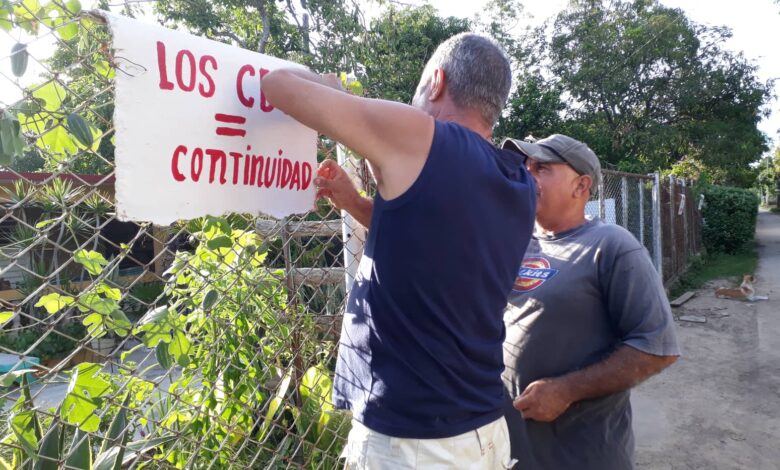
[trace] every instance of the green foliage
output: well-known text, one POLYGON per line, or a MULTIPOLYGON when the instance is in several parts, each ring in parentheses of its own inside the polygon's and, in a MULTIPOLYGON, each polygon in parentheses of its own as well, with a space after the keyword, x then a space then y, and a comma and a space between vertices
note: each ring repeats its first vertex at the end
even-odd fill
POLYGON ((397 7, 392 5, 370 24, 371 34, 367 36, 365 46, 356 49, 356 60, 360 62, 366 71, 363 80, 367 96, 407 103, 411 102, 425 64, 439 44, 454 35, 469 30, 469 21, 453 17, 443 18, 439 16, 432 6, 412 7, 397 7))
POLYGON ((86 329, 80 322, 65 322, 46 334, 40 327, 30 327, 21 331, 10 333, 6 332, 0 333, 0 346, 8 350, 19 352, 26 352, 31 346, 35 345, 28 355, 45 360, 66 355, 74 350, 78 341, 82 340, 86 335, 86 329))
POLYGON ((569 4, 548 27, 527 37, 529 52, 518 70, 517 89, 510 103, 510 111, 504 120, 502 130, 521 138, 533 131, 538 138, 557 132, 568 134, 586 142, 605 162, 640 172, 669 168, 680 160, 689 159, 701 165, 715 183, 749 187, 756 173, 750 167, 767 148, 767 138, 756 126, 765 115, 773 83, 758 81, 756 66, 742 55, 729 52, 723 45, 732 36, 728 28, 699 25, 691 21, 682 10, 665 7, 657 1, 629 1, 577 0, 569 4), (562 100, 566 112, 559 112, 562 100))
POLYGON ((754 238, 759 200, 755 193, 749 190, 730 187, 712 186, 704 191, 705 204, 701 214, 704 220, 703 229, 703 241, 708 252, 734 253, 743 248, 754 238))
POLYGON ((710 280, 727 278, 737 285, 743 275, 755 272, 758 261, 758 255, 756 249, 746 248, 733 254, 721 253, 708 253, 694 258, 688 269, 670 289, 669 297, 673 299, 678 297, 687 291, 701 288, 710 280))

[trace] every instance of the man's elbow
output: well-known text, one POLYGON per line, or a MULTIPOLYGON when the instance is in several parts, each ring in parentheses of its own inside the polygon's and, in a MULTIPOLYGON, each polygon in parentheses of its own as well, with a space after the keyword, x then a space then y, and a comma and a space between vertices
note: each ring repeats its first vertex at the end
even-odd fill
POLYGON ((655 367, 654 366, 655 371, 653 372, 657 373, 665 369, 673 364, 678 360, 678 356, 656 356, 652 359, 654 359, 655 367))

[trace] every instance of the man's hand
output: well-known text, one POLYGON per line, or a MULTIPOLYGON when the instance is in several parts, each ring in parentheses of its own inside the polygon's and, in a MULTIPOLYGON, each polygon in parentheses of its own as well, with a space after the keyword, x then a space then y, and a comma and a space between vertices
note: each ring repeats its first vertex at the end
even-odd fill
POLYGON ((344 210, 365 227, 370 225, 373 200, 362 197, 346 172, 338 163, 331 159, 326 159, 320 165, 314 182, 317 189, 316 198, 327 198, 335 208, 344 210))
POLYGON ((317 188, 316 198, 327 198, 334 208, 348 210, 355 206, 357 201, 361 196, 346 172, 337 162, 331 159, 326 159, 320 165, 317 172, 317 177, 314 181, 317 188))
POLYGON ((522 413, 523 418, 544 422, 550 422, 555 420, 568 409, 572 402, 570 398, 565 381, 558 379, 553 378, 549 379, 542 379, 535 381, 528 385, 524 391, 513 401, 513 407, 522 413))

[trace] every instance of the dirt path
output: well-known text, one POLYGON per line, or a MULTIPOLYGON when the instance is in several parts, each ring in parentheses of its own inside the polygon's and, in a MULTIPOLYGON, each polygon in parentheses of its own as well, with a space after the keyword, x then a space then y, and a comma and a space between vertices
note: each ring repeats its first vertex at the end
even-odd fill
POLYGON ((716 299, 713 294, 714 287, 724 285, 725 281, 715 282, 698 292, 696 297, 675 311, 675 316, 689 315, 705 318, 706 324, 677 320, 678 333, 684 356, 671 368, 642 385, 633 393, 634 423, 637 445, 637 468, 642 469, 724 469, 780 470, 780 215, 763 212, 759 214, 757 233, 759 252, 756 289, 758 294, 770 296, 770 300, 750 303, 716 299))

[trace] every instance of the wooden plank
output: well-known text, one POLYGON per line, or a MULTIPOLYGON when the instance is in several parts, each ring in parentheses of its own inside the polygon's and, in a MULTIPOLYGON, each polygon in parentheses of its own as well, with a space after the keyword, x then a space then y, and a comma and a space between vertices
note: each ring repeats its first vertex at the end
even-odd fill
MULTIPOLYGON (((328 220, 326 221, 314 221, 292 222, 288 222, 288 231, 291 237, 317 236, 333 236, 341 234, 342 224, 342 220, 328 220)), ((277 236, 281 235, 282 226, 281 222, 270 220, 259 220, 256 225, 256 229, 262 237, 277 236)))
POLYGON ((343 283, 345 280, 345 268, 296 268, 292 270, 294 283, 297 285, 306 285, 315 287, 322 285, 343 283))
POLYGON ((670 302, 671 307, 678 307, 682 305, 689 300, 695 296, 695 292, 693 291, 688 291, 676 299, 670 302))

